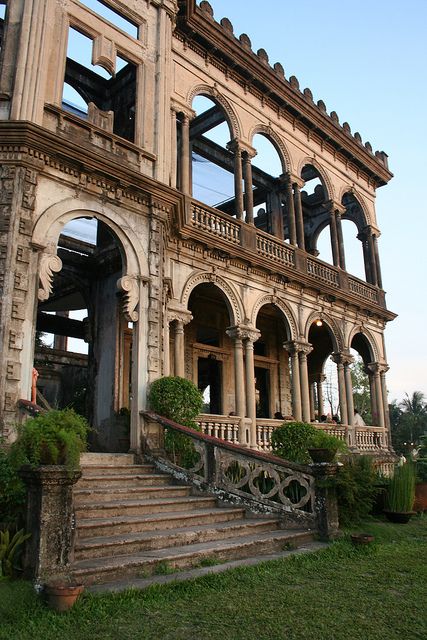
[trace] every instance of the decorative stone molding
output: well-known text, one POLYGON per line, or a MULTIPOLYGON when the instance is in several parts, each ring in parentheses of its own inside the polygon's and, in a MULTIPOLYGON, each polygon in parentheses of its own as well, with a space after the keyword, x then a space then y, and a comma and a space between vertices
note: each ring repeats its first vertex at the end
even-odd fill
POLYGON ((227 117, 227 121, 231 131, 231 138, 235 138, 239 139, 241 136, 241 128, 236 114, 230 104, 216 88, 212 86, 204 84, 193 86, 187 96, 187 108, 191 106, 194 98, 198 95, 204 95, 213 99, 224 111, 227 117))
POLYGON ((223 292, 226 304, 228 307, 230 315, 230 322, 237 325, 242 322, 242 314, 241 307, 237 295, 226 280, 214 273, 203 272, 199 272, 188 279, 183 291, 180 302, 183 308, 187 309, 190 295, 193 290, 197 285, 205 283, 213 283, 223 292))
POLYGON ((52 291, 53 281, 53 274, 61 271, 62 267, 62 260, 55 254, 43 253, 40 260, 39 271, 39 278, 41 287, 38 290, 38 299, 41 301, 46 301, 49 297, 52 291))
POLYGON ((298 333, 297 328, 297 324, 292 311, 287 303, 275 295, 265 295, 260 297, 254 306, 252 314, 252 324, 255 325, 258 314, 262 307, 267 304, 272 304, 283 314, 284 318, 288 325, 288 331, 292 334, 288 337, 291 338, 295 337, 298 333))
POLYGON ((308 355, 313 351, 313 347, 310 343, 296 340, 292 341, 288 341, 283 344, 283 348, 290 353, 294 354, 295 353, 302 353, 308 355))
POLYGON ((123 292, 123 311, 126 318, 129 322, 134 322, 138 321, 139 315, 135 310, 139 302, 139 294, 138 277, 134 275, 127 275, 117 280, 117 288, 123 292))
POLYGON ((188 310, 184 309, 168 309, 167 313, 168 323, 175 321, 181 322, 184 326, 188 324, 193 320, 193 315, 188 310))
POLYGON ((337 364, 348 365, 352 364, 354 361, 354 357, 348 352, 342 351, 344 352, 335 352, 331 354, 331 357, 333 361, 337 364))
POLYGON ((235 339, 247 340, 253 343, 257 341, 261 335, 261 332, 255 327, 244 325, 230 327, 225 331, 230 338, 235 339))
POLYGON ((291 156, 283 140, 274 130, 270 125, 256 124, 249 133, 248 139, 252 141, 256 134, 262 134, 269 138, 278 153, 281 161, 283 174, 285 172, 292 168, 291 156))
POLYGON ((117 53, 115 43, 102 35, 100 35, 93 40, 92 57, 92 64, 100 66, 113 76, 115 75, 117 53))
POLYGON ((389 369, 389 367, 387 363, 377 362, 371 362, 373 363, 368 363, 367 367, 368 371, 369 371, 374 374, 377 373, 381 374, 382 373, 386 373, 389 369))

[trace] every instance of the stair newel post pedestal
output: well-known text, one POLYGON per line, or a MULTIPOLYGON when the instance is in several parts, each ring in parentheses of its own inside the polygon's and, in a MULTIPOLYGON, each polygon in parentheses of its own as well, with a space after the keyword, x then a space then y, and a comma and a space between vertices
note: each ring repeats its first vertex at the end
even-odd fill
POLYGON ((27 488, 26 531, 32 534, 27 542, 24 563, 24 576, 39 584, 55 578, 68 575, 70 563, 73 559, 74 537, 75 527, 73 505, 73 486, 81 476, 81 470, 70 472, 66 467, 58 465, 54 466, 47 465, 36 468, 26 467, 21 468, 20 475, 27 488))
POLYGON ((334 479, 338 471, 338 464, 330 463, 316 463, 309 466, 315 478, 315 486, 314 511, 317 531, 320 539, 326 541, 334 539, 339 536, 339 529, 338 508, 335 484, 334 479))

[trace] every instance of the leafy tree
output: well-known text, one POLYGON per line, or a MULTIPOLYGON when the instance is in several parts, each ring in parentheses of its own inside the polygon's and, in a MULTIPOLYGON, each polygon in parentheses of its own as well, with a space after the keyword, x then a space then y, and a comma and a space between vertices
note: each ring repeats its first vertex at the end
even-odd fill
POLYGON ((397 452, 406 454, 419 444, 422 436, 427 430, 427 404, 424 394, 419 391, 414 391, 411 397, 406 393, 404 399, 399 403, 393 401, 390 406, 390 417, 393 446, 397 452))
POLYGON ((358 355, 351 367, 351 376, 352 382, 354 407, 357 408, 367 425, 372 425, 370 389, 369 378, 365 371, 364 364, 362 358, 358 355))

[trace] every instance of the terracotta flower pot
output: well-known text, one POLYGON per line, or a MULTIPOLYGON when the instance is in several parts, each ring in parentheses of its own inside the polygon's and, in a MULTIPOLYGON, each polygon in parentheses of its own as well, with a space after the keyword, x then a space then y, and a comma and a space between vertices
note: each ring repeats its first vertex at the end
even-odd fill
POLYGON ((371 544, 374 540, 375 539, 373 535, 365 533, 359 533, 355 534, 351 534, 350 538, 353 545, 357 546, 362 545, 366 545, 371 544))
POLYGON ((64 612, 69 610, 74 604, 84 589, 84 585, 72 585, 74 586, 66 585, 44 585, 44 593, 48 604, 50 608, 58 612, 64 612))

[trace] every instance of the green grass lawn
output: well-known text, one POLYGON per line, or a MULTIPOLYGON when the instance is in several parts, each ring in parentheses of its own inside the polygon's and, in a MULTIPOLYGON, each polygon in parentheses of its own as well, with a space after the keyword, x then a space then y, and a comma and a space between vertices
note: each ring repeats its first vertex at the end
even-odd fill
POLYGON ((127 639, 138 640, 164 639, 191 640, 286 640, 407 640, 427 638, 427 517, 417 517, 407 525, 395 525, 375 520, 367 522, 359 530, 374 533, 377 541, 371 548, 353 548, 347 539, 340 540, 327 549, 311 555, 293 557, 244 569, 237 569, 221 575, 203 577, 194 581, 154 587, 142 592, 133 590, 117 595, 92 596, 86 593, 71 612, 61 615, 50 612, 34 593, 30 584, 19 582, 0 582, 0 640, 49 640, 63 638, 69 640, 127 639))

